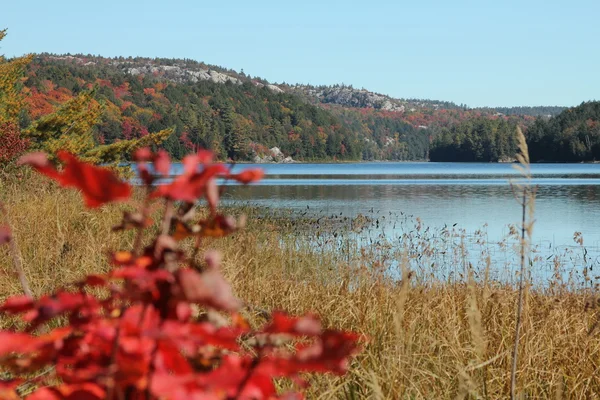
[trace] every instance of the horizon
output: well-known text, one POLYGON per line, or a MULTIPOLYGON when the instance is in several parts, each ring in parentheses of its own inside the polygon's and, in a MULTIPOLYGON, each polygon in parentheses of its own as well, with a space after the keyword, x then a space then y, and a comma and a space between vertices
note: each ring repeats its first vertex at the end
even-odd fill
POLYGON ((600 56, 594 50, 594 39, 600 32, 600 27, 593 20, 600 6, 590 0, 579 0, 567 7, 555 1, 532 0, 522 3, 511 1, 501 5, 483 5, 465 0, 450 6, 440 1, 431 0, 417 4, 384 2, 370 7, 353 3, 331 1, 326 4, 281 5, 270 0, 249 5, 238 1, 223 4, 199 5, 187 0, 171 3, 165 11, 157 1, 120 3, 113 0, 104 1, 102 10, 94 10, 94 19, 100 22, 89 29, 91 6, 70 0, 48 5, 37 0, 27 4, 8 4, 0 17, 0 29, 8 28, 8 35, 0 48, 0 53, 13 57, 29 53, 90 54, 106 57, 130 57, 190 59, 262 78, 272 83, 307 84, 315 86, 343 84, 400 99, 419 99, 464 104, 471 108, 557 106, 572 107, 595 99, 600 89, 600 81, 591 79, 600 56), (195 20, 195 15, 203 15, 208 11, 211 18, 195 20))

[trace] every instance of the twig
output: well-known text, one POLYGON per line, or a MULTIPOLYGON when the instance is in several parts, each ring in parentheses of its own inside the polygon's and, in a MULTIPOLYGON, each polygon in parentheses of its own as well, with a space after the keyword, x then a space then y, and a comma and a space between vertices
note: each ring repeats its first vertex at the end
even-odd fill
POLYGON ((144 230, 144 225, 148 217, 151 198, 151 188, 152 187, 148 186, 146 196, 141 210, 142 218, 141 224, 138 227, 133 247, 133 255, 138 257, 142 241, 144 230))
POLYGON ((249 368, 246 374, 242 380, 239 385, 235 396, 231 398, 236 400, 239 399, 242 393, 250 379, 255 370, 258 366, 260 362, 260 358, 259 357, 255 357, 252 361, 252 363, 249 368))
POLYGON ((171 225, 172 220, 174 213, 173 201, 171 200, 166 200, 165 212, 161 228, 161 234, 164 235, 168 235, 171 225))
MULTIPOLYGON (((9 250, 12 256, 13 264, 14 271, 17 276, 19 280, 24 294, 29 297, 33 299, 33 295, 23 268, 21 255, 17 244, 14 236, 12 236, 9 242, 9 250)), ((0 202, 0 210, 4 216, 6 223, 11 231, 12 231, 9 220, 8 212, 6 208, 0 202)))
POLYGON ((117 368, 117 357, 120 344, 120 338, 122 317, 125 310, 125 306, 121 306, 119 316, 119 320, 115 329, 115 338, 113 343, 113 347, 111 353, 109 366, 110 380, 107 385, 107 393, 106 400, 113 400, 115 393, 116 388, 115 373, 117 368))

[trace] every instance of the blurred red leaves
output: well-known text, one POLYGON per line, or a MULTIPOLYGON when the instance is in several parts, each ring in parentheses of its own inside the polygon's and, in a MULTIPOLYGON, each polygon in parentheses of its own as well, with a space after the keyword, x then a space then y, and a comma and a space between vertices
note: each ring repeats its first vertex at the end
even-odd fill
POLYGON ((0 226, 0 245, 4 244, 9 243, 12 237, 11 229, 7 226, 0 226))
POLYGON ((57 170, 49 161, 47 157, 44 153, 32 153, 22 156, 19 160, 19 164, 26 164, 31 166, 39 172, 55 180, 63 187, 74 187, 78 189, 82 192, 86 205, 91 208, 98 207, 106 203, 121 200, 125 200, 129 198, 131 194, 131 186, 127 183, 120 181, 113 172, 106 168, 99 167, 82 162, 70 153, 62 151, 58 153, 58 158, 65 164, 61 171, 57 170))
POLYGON ((230 178, 234 179, 241 183, 246 184, 252 183, 256 182, 260 180, 264 177, 264 171, 261 169, 249 169, 239 173, 230 175, 230 178))
MULTIPOLYGON (((324 329, 316 316, 291 317, 282 312, 274 312, 263 327, 253 327, 243 318, 243 302, 236 297, 220 270, 221 258, 217 251, 206 252, 203 265, 196 265, 194 258, 178 247, 178 241, 188 236, 218 238, 238 230, 245 223, 216 212, 218 197, 217 178, 234 179, 243 184, 259 181, 263 174, 255 169, 231 175, 227 166, 213 163, 213 154, 204 150, 183 159, 184 173, 168 183, 155 186, 155 173, 167 178, 172 167, 167 152, 152 153, 148 148, 135 152, 139 175, 148 192, 147 202, 138 212, 126 214, 119 229, 135 229, 140 233, 150 228, 147 218, 151 201, 159 196, 167 200, 161 232, 144 249, 135 244, 133 250, 115 251, 109 258, 114 269, 104 274, 92 274, 71 285, 36 299, 25 296, 10 297, 0 307, 0 313, 20 316, 26 325, 24 331, 0 331, 0 365, 25 379, 46 366, 56 367, 45 383, 43 376, 37 380, 44 385, 26 398, 35 400, 160 399, 302 399, 299 393, 278 393, 273 379, 289 378, 294 382, 303 382, 299 374, 310 372, 343 374, 348 369, 348 359, 359 350, 360 337, 352 333, 324 329), (195 223, 189 222, 192 205, 204 197, 209 207, 209 216, 195 223), (179 213, 168 210, 173 201, 184 202, 179 213)), ((59 158, 65 165, 58 171, 42 153, 35 153, 21 157, 21 163, 29 165, 63 185, 80 189, 89 208, 128 198, 131 192, 129 184, 119 181, 109 170, 84 163, 67 153, 60 153, 59 158)), ((0 381, 1 398, 17 399, 16 390, 21 380, 0 381)), ((10 231, 0 229, 0 242, 10 240, 10 231)))

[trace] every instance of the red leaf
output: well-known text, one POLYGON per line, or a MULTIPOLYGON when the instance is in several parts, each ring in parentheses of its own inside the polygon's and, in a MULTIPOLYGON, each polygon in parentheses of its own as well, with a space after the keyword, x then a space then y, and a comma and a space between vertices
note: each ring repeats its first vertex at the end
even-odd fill
POLYGON ((65 314, 78 313, 88 315, 96 311, 99 306, 98 302, 95 297, 88 294, 79 292, 73 293, 62 291, 51 296, 45 295, 37 301, 31 311, 24 315, 24 319, 30 323, 30 329, 33 329, 43 323, 57 316, 65 314))
POLYGON ((237 227, 236 221, 233 217, 221 215, 217 215, 209 219, 199 222, 201 229, 198 236, 205 237, 212 237, 217 238, 226 236, 236 231, 237 227))
POLYGON ((84 284, 88 286, 96 286, 96 287, 100 286, 104 286, 107 284, 107 280, 106 276, 102 275, 92 274, 86 277, 84 281, 84 284))
POLYGON ((62 171, 57 171, 49 162, 45 154, 41 153, 34 153, 23 156, 19 161, 20 164, 27 164, 31 166, 39 172, 55 180, 63 187, 74 187, 82 191, 85 202, 88 207, 93 208, 98 207, 108 202, 124 200, 129 198, 131 194, 131 186, 128 184, 119 180, 110 170, 82 162, 72 155, 63 151, 59 151, 58 156, 65 164, 62 171))
POLYGON ((152 151, 147 147, 142 147, 144 148, 137 149, 133 154, 133 160, 137 162, 147 162, 152 160, 152 151))
POLYGON ((0 311, 6 312, 12 314, 18 314, 32 309, 34 304, 33 300, 28 296, 22 295, 20 296, 14 296, 6 300, 4 304, 0 307, 0 311))
POLYGON ((39 339, 38 339, 27 334, 15 332, 0 331, 0 357, 6 356, 11 353, 26 353, 33 350, 40 343, 39 339))
POLYGON ((331 372, 340 375, 344 374, 348 368, 348 361, 349 357, 355 354, 359 349, 358 341, 362 336, 353 333, 327 330, 311 345, 304 347, 299 344, 296 354, 288 358, 273 358, 261 364, 261 368, 265 373, 269 373, 273 376, 292 376, 301 372, 331 372))
POLYGON ((292 317, 280 312, 273 313, 271 324, 264 329, 263 332, 268 333, 283 333, 304 336, 315 336, 321 334, 321 323, 315 316, 292 317))
POLYGON ((230 285, 228 283, 217 269, 211 269, 201 274, 193 270, 187 269, 180 269, 177 273, 178 282, 185 298, 189 302, 202 304, 222 310, 234 311, 238 309, 241 305, 240 301, 233 295, 230 285))
POLYGON ((83 383, 81 384, 64 384, 58 387, 52 388, 45 387, 38 390, 26 398, 26 400, 101 400, 106 398, 106 391, 98 385, 94 383, 83 383))
POLYGON ((193 372, 191 367, 188 362, 183 356, 178 348, 172 343, 161 341, 158 345, 156 355, 154 360, 154 364, 156 371, 162 371, 175 373, 177 375, 185 375, 193 372))
POLYGON ((236 174, 231 174, 230 177, 236 180, 241 183, 246 184, 259 181, 264 177, 264 171, 261 169, 247 169, 240 173, 236 174))
POLYGON ((12 237, 11 231, 9 227, 7 226, 0 226, 0 245, 6 244, 7 243, 11 241, 12 237))
POLYGON ((154 169, 159 173, 164 176, 169 176, 171 167, 170 157, 166 151, 161 149, 156 154, 154 158, 154 169))
POLYGON ((175 343, 184 351, 189 353, 193 353, 197 351, 198 346, 203 346, 210 345, 235 351, 239 349, 239 344, 238 340, 241 335, 248 332, 248 329, 231 327, 224 327, 218 328, 209 322, 195 323, 181 322, 173 320, 166 320, 161 326, 159 330, 152 335, 159 339, 165 338, 175 343))
POLYGON ((29 165, 35 169, 39 172, 53 179, 57 180, 60 175, 52 165, 49 161, 46 154, 42 152, 36 152, 32 153, 26 154, 19 158, 17 165, 29 165))
POLYGON ((212 163, 214 159, 214 153, 208 150, 199 150, 196 155, 198 160, 201 164, 208 164, 212 163))
POLYGON ((185 170, 183 174, 174 179, 172 183, 160 186, 153 195, 155 197, 164 197, 173 200, 178 200, 193 203, 205 195, 208 181, 220 175, 226 175, 228 172, 228 168, 221 164, 215 164, 206 166, 201 172, 189 172, 195 170, 197 166, 190 164, 184 166, 185 170))
POLYGON ((9 380, 0 380, 0 399, 7 400, 20 400, 21 397, 17 394, 15 389, 24 381, 21 379, 13 379, 9 380))
POLYGON ((57 393, 56 389, 52 388, 44 387, 37 390, 33 393, 27 396, 25 400, 62 400, 65 398, 59 393, 57 393))

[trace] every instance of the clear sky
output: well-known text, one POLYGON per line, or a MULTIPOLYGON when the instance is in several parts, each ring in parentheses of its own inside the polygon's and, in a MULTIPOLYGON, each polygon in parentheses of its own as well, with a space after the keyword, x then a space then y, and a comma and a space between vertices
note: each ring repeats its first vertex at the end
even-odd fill
POLYGON ((32 52, 79 53, 109 56, 136 56, 188 58, 237 70, 275 82, 323 84, 344 83, 401 98, 426 98, 452 101, 473 106, 546 105, 576 105, 584 101, 600 99, 600 0, 477 0, 346 1, 312 0, 279 1, 199 0, 144 1, 112 0, 5 0, 0 6, 0 27, 9 28, 9 36, 1 43, 0 54, 11 56, 32 52))

